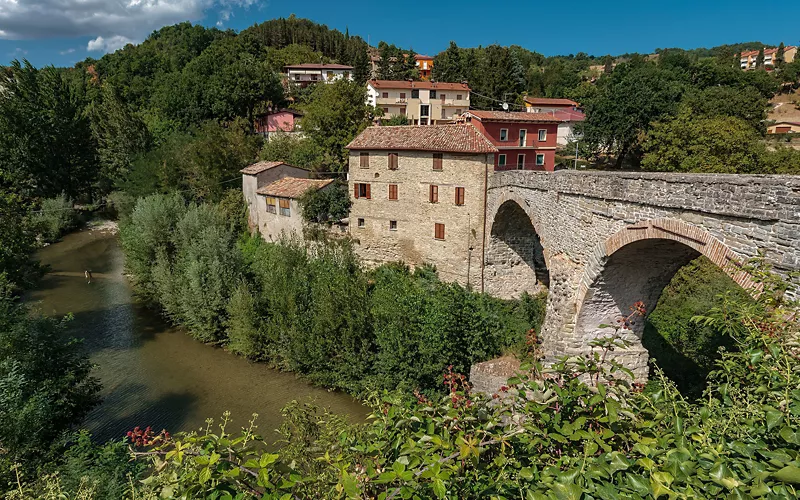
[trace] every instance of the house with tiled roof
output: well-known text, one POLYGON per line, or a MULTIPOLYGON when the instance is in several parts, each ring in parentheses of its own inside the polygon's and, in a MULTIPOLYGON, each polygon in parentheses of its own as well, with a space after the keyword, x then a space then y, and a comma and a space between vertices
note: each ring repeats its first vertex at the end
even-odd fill
POLYGON ((577 102, 569 99, 557 98, 543 98, 526 96, 523 98, 527 112, 543 113, 552 112, 558 110, 577 110, 580 106, 577 102))
POLYGON ((767 134, 800 134, 800 121, 792 121, 780 120, 768 125, 767 130, 767 134))
POLYGON ((259 217, 265 210, 263 196, 259 196, 259 190, 272 183, 284 178, 308 178, 310 173, 307 169, 295 166, 279 161, 260 161, 241 169, 243 195, 248 208, 248 221, 251 229, 261 228, 259 217))
POLYGON ((424 81, 398 80, 369 80, 367 84, 367 104, 382 109, 384 120, 396 116, 405 116, 411 125, 430 125, 450 123, 470 107, 470 87, 465 83, 438 82, 424 81))
MULTIPOLYGON (((740 65, 741 69, 746 70, 756 69, 759 50, 744 51, 740 55, 740 65)), ((763 63, 765 68, 770 69, 775 66, 778 48, 775 47, 769 48, 764 47, 764 59, 763 63)), ((797 54, 797 46, 786 46, 784 49, 784 62, 789 63, 793 62, 797 54)))
POLYGON ((366 263, 376 264, 401 260, 413 266, 428 263, 435 265, 442 279, 479 287, 484 237, 485 206, 488 180, 494 169, 497 148, 470 123, 422 126, 375 126, 367 128, 349 144, 349 187, 352 199, 349 230, 356 243, 356 251, 366 263))
POLYGON ((343 79, 348 80, 353 80, 353 67, 348 65, 336 64, 306 63, 290 65, 285 67, 285 74, 287 81, 299 86, 304 87, 314 83, 332 83, 337 80, 343 79))
POLYGON ((469 110, 463 114, 463 120, 472 125, 498 149, 494 166, 494 170, 543 170, 552 171, 555 167, 555 154, 560 120, 550 113, 469 110))
POLYGON ((294 236, 302 239, 304 222, 301 212, 301 208, 298 200, 307 192, 326 189, 334 183, 334 179, 319 179, 284 177, 257 189, 257 198, 258 228, 263 238, 269 241, 277 241, 284 237, 294 236))

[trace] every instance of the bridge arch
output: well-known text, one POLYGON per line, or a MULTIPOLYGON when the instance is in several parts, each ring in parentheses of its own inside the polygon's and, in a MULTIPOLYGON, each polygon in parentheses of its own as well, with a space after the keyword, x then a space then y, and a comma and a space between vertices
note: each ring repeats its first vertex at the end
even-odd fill
MULTIPOLYGON (((587 264, 578 289, 576 318, 574 328, 577 341, 584 347, 593 339, 611 334, 612 330, 599 328, 603 324, 614 324, 618 318, 630 314, 633 303, 643 301, 647 315, 654 309, 663 290, 678 270, 700 255, 704 255, 744 288, 751 289, 755 286, 748 273, 742 269, 740 257, 723 243, 701 228, 675 219, 662 218, 629 225, 607 239, 596 248, 592 262, 587 264)), ((614 353, 618 360, 633 371, 638 380, 647 380, 649 352, 642 346, 641 340, 644 329, 644 318, 639 318, 622 334, 631 344, 630 348, 614 353)))
POLYGON ((527 200, 512 193, 507 193, 495 202, 487 222, 491 224, 487 237, 486 252, 484 258, 484 292, 503 298, 517 298, 524 292, 534 294, 549 286, 548 255, 543 245, 540 230, 541 226, 527 200))

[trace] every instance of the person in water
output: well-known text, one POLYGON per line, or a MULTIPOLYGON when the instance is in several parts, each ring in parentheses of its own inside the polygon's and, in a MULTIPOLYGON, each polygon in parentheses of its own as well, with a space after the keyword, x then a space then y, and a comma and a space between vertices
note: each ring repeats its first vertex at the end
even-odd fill
POLYGON ((92 274, 91 270, 86 270, 85 272, 85 276, 87 280, 87 283, 91 283, 92 281, 92 274))

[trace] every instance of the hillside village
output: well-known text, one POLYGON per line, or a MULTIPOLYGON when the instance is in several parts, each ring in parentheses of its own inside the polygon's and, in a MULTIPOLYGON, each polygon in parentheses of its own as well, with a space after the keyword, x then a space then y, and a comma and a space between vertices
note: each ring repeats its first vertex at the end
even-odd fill
MULTIPOLYGON (((471 46, 475 33, 453 28, 454 41, 428 54, 296 17, 269 19, 237 31, 223 26, 249 10, 250 2, 189 2, 196 16, 218 14, 216 25, 152 21, 159 27, 138 44, 125 36, 92 33, 85 50, 55 49, 68 67, 34 66, 18 48, 0 76, 0 496, 12 500, 257 499, 425 499, 800 498, 800 377, 800 56, 792 43, 743 42, 706 48, 659 48, 650 53, 545 55, 533 47, 495 44, 471 46)), ((0 13, 0 41, 51 38, 79 24, 139 23, 142 13, 186 7, 183 2, 66 2, 62 18, 20 2, 0 13)), ((541 44, 543 26, 504 19, 499 28, 541 44)), ((591 29, 587 36, 620 38, 630 48, 629 30, 591 29)), ((421 21, 402 26, 420 40, 448 26, 421 27, 421 21)), ((697 13, 688 6, 673 6, 683 22, 697 13)), ((755 31, 777 37, 773 20, 755 31)))

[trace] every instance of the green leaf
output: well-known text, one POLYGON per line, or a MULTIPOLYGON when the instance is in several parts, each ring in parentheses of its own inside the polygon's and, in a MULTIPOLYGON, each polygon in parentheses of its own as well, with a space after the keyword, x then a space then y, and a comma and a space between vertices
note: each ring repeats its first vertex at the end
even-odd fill
POLYGON ((772 475, 775 479, 781 482, 788 483, 796 484, 800 484, 800 468, 796 466, 791 465, 787 465, 772 475))
POLYGON ((206 483, 211 477, 211 471, 209 467, 205 467, 200 472, 198 477, 198 481, 202 484, 206 483))
POLYGON ((533 479, 534 475, 531 468, 529 467, 525 467, 519 470, 519 477, 524 480, 529 481, 533 479))
POLYGON ((441 499, 446 498, 446 488, 444 483, 441 479, 437 478, 433 480, 433 490, 436 497, 441 499))

